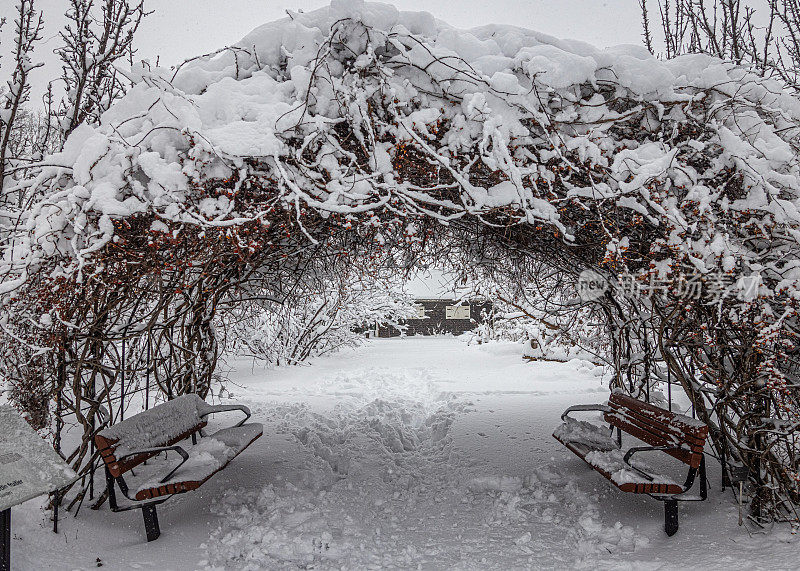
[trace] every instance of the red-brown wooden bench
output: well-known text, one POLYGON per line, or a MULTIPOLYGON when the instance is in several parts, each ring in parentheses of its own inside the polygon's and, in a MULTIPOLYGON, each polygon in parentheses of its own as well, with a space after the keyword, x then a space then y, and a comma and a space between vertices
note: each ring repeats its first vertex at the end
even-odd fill
POLYGON ((678 531, 678 501, 701 501, 707 498, 707 484, 705 462, 703 451, 709 428, 698 420, 662 409, 620 393, 613 393, 606 405, 578 405, 568 408, 562 415, 563 424, 555 430, 553 436, 622 491, 649 495, 665 504, 665 531, 669 537, 678 531), (667 454, 689 466, 688 475, 681 485, 634 458, 635 454, 655 451, 667 454), (568 414, 578 411, 601 411, 609 427, 601 426, 572 418, 568 414), (647 444, 622 448, 622 431, 647 444), (699 475, 699 496, 688 493, 699 475), (615 429, 618 437, 612 437, 615 429))
POLYGON ((250 410, 244 405, 209 405, 196 395, 190 393, 161 404, 102 430, 95 436, 95 443, 104 461, 109 504, 112 511, 142 510, 148 542, 158 539, 160 532, 155 506, 174 495, 196 489, 224 467, 263 433, 262 424, 246 423, 250 416, 250 410), (207 435, 203 432, 209 415, 229 411, 240 411, 246 416, 237 424, 207 435), (115 485, 128 501, 122 506, 117 501, 115 485), (181 458, 177 463, 175 454, 181 458))

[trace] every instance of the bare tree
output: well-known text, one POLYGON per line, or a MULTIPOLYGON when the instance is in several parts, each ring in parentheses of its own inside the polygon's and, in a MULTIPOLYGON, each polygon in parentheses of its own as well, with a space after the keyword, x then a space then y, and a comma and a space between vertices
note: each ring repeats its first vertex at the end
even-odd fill
POLYGON ((646 47, 652 55, 654 52, 651 29, 650 28, 650 24, 646 0, 639 0, 640 9, 642 13, 643 41, 646 47))
POLYGON ((16 121, 22 116, 22 109, 29 99, 30 95, 29 75, 32 71, 44 64, 32 62, 32 55, 36 42, 40 40, 43 27, 43 21, 41 12, 35 9, 33 0, 20 0, 17 6, 17 14, 15 22, 13 57, 15 67, 10 78, 7 83, 7 91, 0 96, 0 191, 3 187, 12 156, 9 152, 16 121))
MULTIPOLYGON (((54 95, 53 82, 49 83, 43 98, 43 110, 30 106, 29 73, 44 64, 31 62, 31 54, 43 28, 42 13, 34 8, 34 0, 21 0, 18 5, 13 50, 14 72, 6 87, 0 87, 0 180, 5 180, 5 202, 9 202, 9 174, 19 178, 38 166, 43 156, 59 150, 69 134, 83 122, 97 122, 100 116, 127 88, 128 81, 115 65, 121 60, 132 63, 134 54, 132 43, 135 32, 146 13, 141 0, 134 4, 129 0, 103 0, 102 6, 95 7, 94 0, 71 0, 67 15, 68 23, 59 34, 64 44, 54 51, 61 58, 64 95, 60 101, 54 95)), ((15 201, 21 204, 25 199, 20 193, 15 201)))
MULTIPOLYGON (((796 89, 800 88, 798 77, 800 64, 800 1, 793 0, 656 0, 661 26, 665 57, 670 58, 685 53, 705 53, 741 64, 754 65, 763 75, 774 74, 796 89)), ((640 0, 644 42, 649 51, 653 52, 652 28, 647 0, 640 0)))
POLYGON ((59 109, 60 129, 64 138, 84 121, 95 122, 115 99, 122 95, 126 87, 124 77, 120 75, 115 65, 118 61, 132 58, 134 51, 132 45, 134 35, 146 13, 142 0, 135 4, 127 0, 103 0, 100 18, 96 17, 93 0, 70 0, 70 7, 66 13, 68 23, 60 34, 65 45, 55 50, 62 62, 62 78, 67 94, 59 109))

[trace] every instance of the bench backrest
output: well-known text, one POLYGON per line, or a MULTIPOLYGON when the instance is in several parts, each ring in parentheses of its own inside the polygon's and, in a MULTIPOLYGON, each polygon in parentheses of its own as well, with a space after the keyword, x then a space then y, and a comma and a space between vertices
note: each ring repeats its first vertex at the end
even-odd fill
POLYGON ((95 436, 95 442, 102 457, 112 475, 118 477, 156 454, 154 453, 137 454, 120 462, 118 459, 139 450, 172 445, 186 438, 206 426, 207 422, 200 416, 206 407, 205 402, 196 394, 187 394, 156 406, 102 430, 95 436))
POLYGON ((708 435, 708 426, 696 419, 668 411, 620 393, 613 393, 609 399, 608 405, 612 410, 605 413, 605 420, 614 426, 652 446, 679 446, 681 450, 667 450, 668 454, 694 468, 699 467, 705 442, 708 435))

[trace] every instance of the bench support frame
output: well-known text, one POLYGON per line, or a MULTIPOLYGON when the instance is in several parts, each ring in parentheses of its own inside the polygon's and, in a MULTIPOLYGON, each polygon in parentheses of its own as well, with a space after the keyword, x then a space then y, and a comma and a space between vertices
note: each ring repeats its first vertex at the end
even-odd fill
POLYGON ((664 500, 665 518, 664 528, 667 536, 673 536, 678 530, 679 525, 678 516, 678 504, 677 500, 673 498, 664 500))
POLYGON ((156 505, 164 502, 169 496, 158 500, 144 503, 138 502, 134 504, 126 506, 120 506, 117 501, 115 484, 119 486, 120 490, 126 498, 130 499, 128 496, 128 487, 124 480, 121 476, 116 478, 112 475, 107 467, 105 467, 106 482, 110 509, 114 512, 118 512, 127 511, 135 509, 141 509, 143 517, 147 541, 150 542, 158 539, 161 533, 156 510, 156 505))
POLYGON ((678 501, 703 501, 707 499, 707 494, 708 488, 706 470, 705 455, 702 454, 699 468, 690 468, 684 487, 684 494, 668 496, 651 495, 653 498, 664 502, 665 516, 665 521, 664 528, 667 535, 671 537, 677 532, 679 527, 678 518, 678 501), (699 474, 699 496, 695 497, 688 496, 684 497, 692 487, 695 479, 699 474))
POLYGON ((141 508, 143 516, 146 534, 148 542, 156 540, 160 535, 160 529, 155 505, 149 504, 141 508))

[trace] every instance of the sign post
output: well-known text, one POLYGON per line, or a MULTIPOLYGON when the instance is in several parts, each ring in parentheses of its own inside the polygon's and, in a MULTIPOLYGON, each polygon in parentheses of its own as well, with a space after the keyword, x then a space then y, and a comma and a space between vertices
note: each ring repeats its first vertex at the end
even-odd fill
POLYGON ((50 444, 38 435, 12 406, 0 406, 0 550, 0 571, 10 571, 11 508, 28 500, 61 488, 78 478, 74 472, 55 451, 50 444))
POLYGON ((2 545, 2 558, 0 558, 0 571, 10 571, 10 550, 11 528, 11 509, 7 508, 0 513, 0 541, 2 545))

